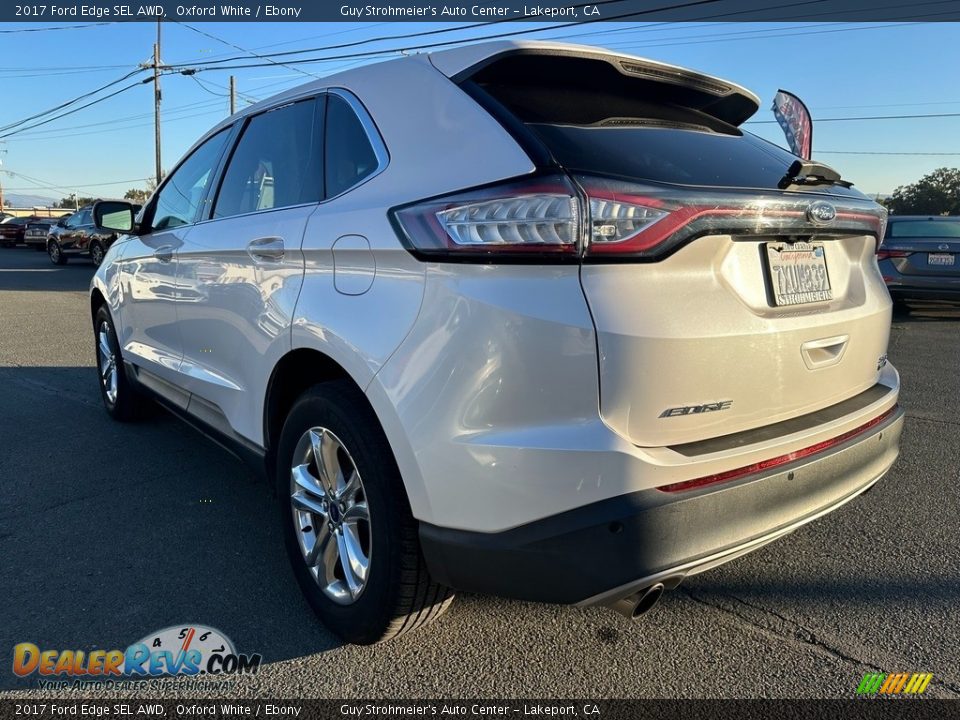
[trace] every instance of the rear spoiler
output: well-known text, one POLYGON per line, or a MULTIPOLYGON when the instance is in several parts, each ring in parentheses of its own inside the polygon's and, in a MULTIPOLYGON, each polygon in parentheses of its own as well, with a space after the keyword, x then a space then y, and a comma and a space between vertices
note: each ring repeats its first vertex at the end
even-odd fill
POLYGON ((520 87, 548 84, 560 91, 581 89, 614 93, 640 101, 659 98, 676 107, 690 110, 732 126, 739 126, 759 109, 760 99, 748 90, 731 82, 682 68, 635 56, 619 54, 588 46, 528 41, 501 41, 467 46, 430 54, 429 58, 434 67, 459 85, 471 81, 481 84, 509 82, 520 87))

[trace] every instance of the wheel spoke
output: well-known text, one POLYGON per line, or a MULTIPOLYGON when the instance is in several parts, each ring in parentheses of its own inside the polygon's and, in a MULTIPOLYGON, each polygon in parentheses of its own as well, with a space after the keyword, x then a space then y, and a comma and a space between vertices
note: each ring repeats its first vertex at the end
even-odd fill
POLYGON ((112 354, 112 351, 105 335, 102 331, 99 338, 99 349, 104 359, 110 358, 112 354))
POLYGON ((350 473, 344 484, 343 488, 339 489, 337 493, 337 499, 348 500, 352 499, 361 488, 359 473, 354 469, 350 473))
POLYGON ((320 481, 327 493, 331 496, 336 496, 337 478, 340 470, 337 452, 340 446, 338 442, 333 435, 325 430, 318 432, 311 430, 310 432, 313 455, 317 466, 320 481))
POLYGON ((342 522, 354 524, 359 520, 369 521, 369 512, 366 502, 358 502, 348 507, 343 516, 342 522))
POLYGON ((354 544, 355 539, 348 533, 341 530, 336 536, 338 551, 345 581, 352 597, 356 597, 359 593, 363 586, 364 577, 366 573, 366 563, 358 544, 354 544))
POLYGON ((312 546, 305 556, 305 561, 308 567, 314 567, 322 561, 332 542, 333 535, 329 530, 325 524, 316 529, 316 538, 312 546))
POLYGON ((308 464, 301 464, 293 468, 291 472, 291 477, 298 487, 307 493, 321 499, 326 497, 326 493, 325 489, 319 480, 310 472, 308 464))

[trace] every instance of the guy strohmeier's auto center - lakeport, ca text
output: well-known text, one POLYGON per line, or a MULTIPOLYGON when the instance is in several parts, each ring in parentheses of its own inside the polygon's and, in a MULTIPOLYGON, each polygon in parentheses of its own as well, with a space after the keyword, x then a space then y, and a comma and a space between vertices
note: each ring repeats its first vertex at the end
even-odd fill
MULTIPOLYGON (((504 6, 488 5, 424 5, 407 7, 386 5, 353 5, 345 4, 340 6, 339 13, 343 18, 358 19, 367 18, 438 19, 472 17, 479 18, 530 17, 535 18, 565 18, 573 20, 601 16, 600 9, 594 5, 585 5, 553 7, 534 5, 520 9, 504 6)), ((110 6, 80 5, 16 5, 14 14, 19 18, 90 18, 94 19, 113 18, 148 19, 169 17, 170 13, 159 5, 147 5, 121 4, 110 6)), ((302 6, 282 6, 270 4, 241 5, 223 4, 205 4, 177 5, 173 10, 176 18, 269 19, 284 18, 299 19, 303 11, 302 6)))

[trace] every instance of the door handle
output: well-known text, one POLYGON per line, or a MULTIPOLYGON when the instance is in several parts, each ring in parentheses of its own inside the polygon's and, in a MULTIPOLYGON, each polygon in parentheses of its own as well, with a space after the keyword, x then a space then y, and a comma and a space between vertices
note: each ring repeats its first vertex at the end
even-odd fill
POLYGON ((159 261, 164 263, 169 262, 172 260, 174 248, 172 245, 163 245, 155 249, 153 256, 159 261))
POLYGON ((248 253, 254 261, 259 261, 276 262, 282 260, 285 253, 284 242, 282 238, 278 237, 266 237, 256 239, 247 244, 247 250, 248 253))

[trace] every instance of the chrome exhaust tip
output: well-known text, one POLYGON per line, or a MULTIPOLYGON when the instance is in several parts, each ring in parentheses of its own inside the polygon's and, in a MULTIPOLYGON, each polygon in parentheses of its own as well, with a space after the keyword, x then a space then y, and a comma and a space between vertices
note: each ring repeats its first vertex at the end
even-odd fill
POLYGON ((656 605, 663 593, 665 588, 663 583, 657 583, 638 592, 620 599, 609 605, 611 609, 628 618, 635 620, 650 610, 656 605))

